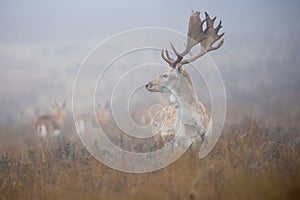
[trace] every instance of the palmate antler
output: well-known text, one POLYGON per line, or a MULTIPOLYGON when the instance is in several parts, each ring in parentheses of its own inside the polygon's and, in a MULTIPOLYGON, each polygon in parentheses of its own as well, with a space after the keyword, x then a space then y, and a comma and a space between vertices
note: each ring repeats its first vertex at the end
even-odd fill
POLYGON ((202 22, 199 16, 201 12, 193 12, 190 18, 188 31, 187 44, 185 49, 181 54, 176 50, 172 43, 169 43, 174 53, 176 54, 177 58, 176 60, 170 57, 168 50, 162 50, 161 53, 162 58, 168 63, 170 67, 175 68, 178 64, 182 65, 187 64, 199 58, 205 54, 209 51, 218 49, 224 44, 224 38, 215 46, 212 45, 221 38, 225 33, 218 35, 218 31, 222 28, 221 20, 216 28, 214 28, 214 23, 216 19, 215 16, 212 20, 206 11, 205 14, 206 17, 202 22), (199 42, 201 46, 201 49, 199 53, 187 59, 183 60, 182 61, 183 57, 187 55, 195 45, 197 45, 199 42), (206 28, 207 29, 203 30, 203 25, 206 21, 206 28))

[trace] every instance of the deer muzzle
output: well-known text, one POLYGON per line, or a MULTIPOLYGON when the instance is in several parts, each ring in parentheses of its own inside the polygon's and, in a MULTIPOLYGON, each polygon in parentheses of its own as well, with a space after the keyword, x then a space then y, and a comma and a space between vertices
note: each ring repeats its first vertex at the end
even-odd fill
POLYGON ((156 91, 155 87, 156 88, 155 86, 156 85, 151 82, 147 83, 149 84, 145 84, 147 85, 145 86, 147 90, 151 92, 155 92, 156 91))

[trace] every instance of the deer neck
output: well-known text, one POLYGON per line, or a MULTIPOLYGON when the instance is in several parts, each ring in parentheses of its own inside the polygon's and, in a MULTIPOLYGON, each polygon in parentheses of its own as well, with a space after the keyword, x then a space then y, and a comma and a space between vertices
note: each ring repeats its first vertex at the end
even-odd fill
POLYGON ((175 106, 177 116, 180 118, 182 123, 186 125, 190 125, 196 127, 203 121, 203 118, 205 114, 205 109, 201 102, 198 99, 197 94, 196 96, 196 91, 188 74, 184 77, 183 76, 181 81, 180 78, 178 82, 176 85, 173 90, 171 90, 172 95, 176 97, 178 102, 176 108, 175 106))
POLYGON ((197 108, 198 100, 195 89, 189 76, 186 71, 182 72, 184 73, 182 77, 176 82, 175 86, 171 92, 175 97, 176 97, 181 109, 188 110, 194 110, 197 108))
POLYGON ((62 122, 64 118, 64 113, 62 112, 56 112, 56 118, 58 122, 62 122))

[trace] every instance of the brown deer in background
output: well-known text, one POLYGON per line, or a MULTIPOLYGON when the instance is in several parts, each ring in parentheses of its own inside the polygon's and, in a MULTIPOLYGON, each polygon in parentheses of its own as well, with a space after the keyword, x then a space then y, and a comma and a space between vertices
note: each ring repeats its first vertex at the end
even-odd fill
POLYGON ((61 106, 55 100, 51 105, 54 110, 54 114, 47 114, 39 116, 35 122, 34 123, 35 128, 37 132, 39 135, 40 136, 44 138, 48 138, 51 136, 57 136, 60 134, 62 125, 64 120, 65 115, 66 103, 66 99, 61 106))
POLYGON ((109 110, 108 112, 107 106, 101 106, 98 103, 96 108, 97 112, 96 115, 91 114, 87 113, 80 114, 76 119, 77 122, 78 120, 78 131, 82 132, 87 131, 96 127, 98 123, 106 124, 110 117, 109 110))

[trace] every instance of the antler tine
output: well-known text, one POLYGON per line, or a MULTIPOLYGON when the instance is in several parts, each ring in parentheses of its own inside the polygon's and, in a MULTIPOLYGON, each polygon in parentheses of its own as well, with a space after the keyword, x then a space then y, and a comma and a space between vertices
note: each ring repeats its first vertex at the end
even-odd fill
POLYGON ((172 60, 169 55, 167 51, 167 50, 162 49, 161 52, 161 56, 171 67, 172 60), (167 57, 166 59, 165 55, 166 53, 167 57))
POLYGON ((166 57, 162 49, 161 55, 164 60, 171 66, 169 67, 175 68, 178 63, 182 65, 192 62, 199 58, 205 54, 209 51, 215 50, 219 48, 223 45, 224 41, 223 38, 216 46, 212 46, 215 42, 219 40, 225 33, 218 35, 219 30, 222 28, 222 24, 221 20, 216 28, 214 28, 214 23, 217 17, 210 18, 209 14, 205 11, 205 18, 202 22, 199 16, 201 12, 193 12, 190 18, 189 25, 187 43, 184 50, 181 54, 175 49, 174 45, 170 42, 170 45, 173 51, 177 55, 177 59, 175 60, 170 57, 167 50, 165 50, 166 57), (183 57, 187 55, 196 44, 201 43, 201 49, 199 53, 187 59, 183 60, 182 61, 183 57), (203 24, 206 23, 206 27, 203 32, 203 24))
POLYGON ((217 32, 224 26, 222 26, 222 22, 221 19, 218 25, 215 29, 217 32))
POLYGON ((57 101, 58 100, 54 100, 55 105, 58 107, 59 107, 59 105, 57 101))
MULTIPOLYGON (((200 12, 197 12, 198 16, 198 17, 200 21, 198 25, 198 26, 195 27, 199 29, 197 30, 193 30, 192 25, 193 24, 190 24, 188 37, 187 42, 188 43, 185 46, 186 48, 185 51, 181 54, 185 56, 185 55, 190 54, 191 57, 193 57, 193 54, 191 53, 191 49, 196 45, 206 39, 206 35, 204 33, 203 28, 203 24, 208 21, 206 17, 202 22, 199 16, 200 12)), ((182 63, 180 64, 186 64, 185 60, 180 62, 182 63)))
POLYGON ((175 48, 171 42, 170 41, 170 45, 174 53, 176 54, 177 58, 171 65, 171 67, 175 68, 178 63, 181 63, 179 62, 183 59, 183 55, 182 57, 181 53, 178 52, 175 48))
POLYGON ((202 27, 206 19, 202 21, 201 20, 199 16, 200 14, 200 12, 194 12, 194 10, 190 17, 189 24, 187 42, 185 48, 186 49, 182 52, 181 53, 177 51, 173 44, 170 41, 170 45, 174 53, 176 54, 177 58, 176 60, 172 59, 168 56, 168 52, 166 50, 166 54, 167 58, 163 55, 162 56, 165 61, 172 67, 175 68, 178 63, 181 63, 181 61, 185 55, 187 55, 194 46, 202 41, 205 37, 203 33, 203 29, 202 27))
MULTIPOLYGON (((201 48, 201 49, 200 53, 196 55, 195 56, 188 59, 183 60, 181 63, 182 65, 187 64, 196 60, 204 55, 209 51, 218 49, 219 48, 223 45, 224 41, 224 39, 223 39, 214 47, 212 47, 212 46, 206 50, 207 49, 201 48)), ((221 34, 224 35, 224 34, 225 33, 221 34)))
POLYGON ((177 57, 181 57, 180 53, 177 51, 171 41, 170 44, 170 45, 173 51, 177 56, 177 57))
POLYGON ((201 42, 204 38, 203 29, 203 25, 206 20, 201 21, 200 17, 200 13, 201 12, 197 11, 191 14, 189 22, 187 44, 186 43, 186 48, 180 55, 183 57, 188 54, 193 47, 197 44, 201 42))
MULTIPOLYGON (((193 54, 191 51, 190 52, 189 50, 189 54, 192 58, 193 54)), ((185 48, 187 47, 187 44, 184 44, 185 48)))
POLYGON ((200 53, 188 59, 183 60, 181 63, 182 65, 187 64, 196 60, 201 57, 205 54, 208 53, 202 49, 201 49, 200 53))
MULTIPOLYGON (((224 41, 224 39, 223 39, 218 43, 219 44, 214 47, 212 47, 207 51, 214 50, 215 50, 219 48, 223 45, 224 41)), ((221 34, 224 35, 224 34, 225 33, 221 34)))
POLYGON ((192 62, 204 55, 209 51, 215 50, 219 48, 223 45, 224 41, 224 39, 221 40, 216 46, 212 46, 215 42, 219 40, 225 33, 218 35, 218 31, 222 28, 221 21, 219 23, 217 27, 215 29, 214 26, 214 22, 216 19, 216 17, 215 16, 212 20, 210 17, 208 13, 206 12, 205 11, 206 21, 206 29, 204 32, 204 39, 200 42, 201 46, 201 51, 196 55, 195 56, 182 61, 181 62, 182 65, 192 62))
POLYGON ((165 49, 165 53, 168 59, 172 61, 173 61, 175 60, 171 58, 167 49, 165 49))

